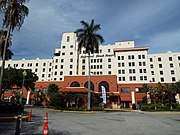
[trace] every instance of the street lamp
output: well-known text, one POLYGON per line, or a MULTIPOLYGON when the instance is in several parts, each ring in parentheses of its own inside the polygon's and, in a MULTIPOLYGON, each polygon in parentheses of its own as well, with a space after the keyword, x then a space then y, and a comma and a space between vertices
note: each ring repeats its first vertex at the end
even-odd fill
POLYGON ((24 70, 22 74, 23 75, 22 86, 22 90, 20 92, 20 104, 22 104, 22 100, 24 87, 24 83, 25 77, 27 74, 28 73, 24 70))

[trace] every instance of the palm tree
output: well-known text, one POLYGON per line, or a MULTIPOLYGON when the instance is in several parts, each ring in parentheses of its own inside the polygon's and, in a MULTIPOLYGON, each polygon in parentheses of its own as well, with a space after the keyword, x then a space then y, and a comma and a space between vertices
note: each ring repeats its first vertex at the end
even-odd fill
MULTIPOLYGON (((4 46, 7 33, 8 32, 4 30, 0 30, 0 55, 3 60, 3 58, 4 46)), ((6 53, 5 60, 8 60, 12 58, 13 54, 11 50, 9 49, 8 49, 11 45, 12 44, 11 39, 11 34, 10 37, 8 41, 6 53)))
POLYGON ((90 98, 91 100, 90 83, 90 54, 97 53, 98 53, 99 48, 99 44, 104 42, 104 40, 102 36, 96 33, 97 31, 101 29, 100 25, 98 24, 95 25, 94 23, 94 19, 93 21, 92 19, 90 25, 89 23, 82 20, 80 23, 82 24, 83 28, 78 29, 74 32, 77 34, 78 48, 78 52, 80 52, 82 48, 85 48, 85 53, 89 54, 88 55, 88 70, 89 68, 88 75, 88 108, 86 109, 90 110, 91 109, 90 105, 91 103, 90 98))
POLYGON ((29 11, 28 7, 24 5, 25 2, 30 0, 0 0, 0 9, 3 14, 4 12, 3 27, 5 27, 7 30, 7 34, 5 39, 4 48, 5 48, 3 52, 3 56, 1 68, 0 81, 0 99, 1 101, 2 89, 2 84, 4 69, 5 63, 6 49, 8 45, 9 37, 10 39, 11 32, 13 32, 16 27, 18 31, 19 31, 23 23, 26 16, 28 15, 29 11))

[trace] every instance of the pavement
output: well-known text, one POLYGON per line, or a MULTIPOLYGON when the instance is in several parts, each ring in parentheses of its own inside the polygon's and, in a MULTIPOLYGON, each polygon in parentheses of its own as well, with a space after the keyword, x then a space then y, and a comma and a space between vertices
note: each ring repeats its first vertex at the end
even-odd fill
MULTIPOLYGON (((139 110, 127 109, 119 109, 105 108, 104 111, 74 111, 64 110, 60 110, 49 108, 42 108, 45 110, 49 110, 57 112, 65 112, 69 113, 67 112, 72 113, 70 112, 77 113, 93 113, 108 112, 106 113, 111 112, 135 112, 148 113, 152 113, 152 112, 148 112, 139 110)), ((9 120, 16 120, 17 118, 17 114, 7 113, 0 113, 0 121, 9 120)), ((180 110, 179 112, 173 111, 161 111, 159 112, 153 112, 155 114, 180 114, 180 110)), ((27 119, 29 114, 30 113, 26 111, 24 112, 22 117, 23 121, 27 121, 27 119)))

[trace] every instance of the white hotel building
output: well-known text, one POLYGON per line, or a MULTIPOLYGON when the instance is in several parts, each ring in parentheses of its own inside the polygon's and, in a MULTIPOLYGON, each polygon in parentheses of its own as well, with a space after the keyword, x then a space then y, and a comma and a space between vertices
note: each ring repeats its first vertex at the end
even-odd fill
MULTIPOLYGON (((91 54, 91 70, 92 76, 101 76, 102 79, 104 75, 105 76, 116 76, 116 84, 119 85, 123 84, 127 87, 129 83, 130 87, 134 89, 132 85, 148 83, 159 83, 157 82, 166 83, 173 83, 180 80, 180 52, 176 53, 169 51, 167 53, 153 54, 148 54, 148 46, 140 46, 136 47, 134 41, 121 41, 119 42, 115 42, 114 44, 102 45, 99 46, 99 54, 91 54)), ((65 82, 65 77, 86 76, 88 75, 88 59, 86 55, 83 50, 78 54, 78 46, 76 34, 72 32, 66 32, 62 34, 62 39, 60 48, 55 49, 54 57, 51 59, 44 59, 24 60, 26 59, 18 60, 12 60, 6 61, 5 68, 9 67, 9 66, 17 68, 28 69, 32 69, 32 72, 35 72, 39 78, 37 83, 50 82, 65 82)), ((131 103, 133 99, 124 99, 124 102, 129 102, 131 103)), ((119 92, 117 85, 117 92, 119 92)), ((132 94, 131 97, 135 97, 132 94)), ((129 91, 135 91, 131 90, 129 91)), ((123 99, 120 100, 123 101, 123 99)))
MULTIPOLYGON (((121 41, 111 45, 110 44, 106 45, 100 45, 99 49, 99 53, 91 55, 91 73, 94 75, 117 75, 117 83, 147 83, 151 82, 156 83, 160 82, 163 83, 172 83, 180 80, 180 52, 176 53, 169 51, 167 53, 153 54, 148 54, 148 47, 146 46, 140 47, 136 47, 134 41, 121 41)), ((14 67, 18 69, 20 68, 25 69, 30 69, 38 75, 39 79, 38 81, 63 81, 65 76, 84 75, 88 75, 88 64, 87 55, 82 51, 79 55, 77 51, 78 47, 77 38, 74 32, 68 32, 62 34, 61 48, 55 49, 55 53, 53 59, 39 59, 39 58, 32 60, 24 60, 26 59, 18 60, 12 60, 6 61, 5 69, 9 66, 14 67)))

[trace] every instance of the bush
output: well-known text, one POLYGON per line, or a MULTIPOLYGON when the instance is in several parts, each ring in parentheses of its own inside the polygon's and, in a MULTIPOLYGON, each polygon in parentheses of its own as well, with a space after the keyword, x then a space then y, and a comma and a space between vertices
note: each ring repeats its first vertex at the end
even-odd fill
POLYGON ((155 110, 155 105, 153 104, 142 104, 141 106, 141 110, 144 111, 151 111, 155 110))

